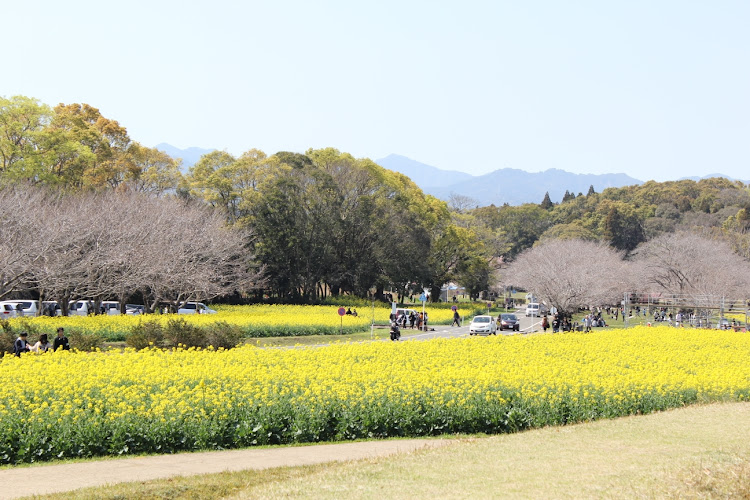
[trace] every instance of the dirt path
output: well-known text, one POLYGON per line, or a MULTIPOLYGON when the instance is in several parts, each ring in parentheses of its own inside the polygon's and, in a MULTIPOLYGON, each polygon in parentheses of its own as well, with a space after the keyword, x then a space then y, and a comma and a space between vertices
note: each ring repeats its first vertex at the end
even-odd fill
POLYGON ((440 439, 410 439, 287 447, 176 454, 56 465, 46 465, 0 470, 0 499, 6 499, 76 490, 80 488, 125 482, 161 479, 177 476, 290 466, 310 465, 331 462, 356 460, 405 453, 420 449, 444 446, 452 441, 440 439))

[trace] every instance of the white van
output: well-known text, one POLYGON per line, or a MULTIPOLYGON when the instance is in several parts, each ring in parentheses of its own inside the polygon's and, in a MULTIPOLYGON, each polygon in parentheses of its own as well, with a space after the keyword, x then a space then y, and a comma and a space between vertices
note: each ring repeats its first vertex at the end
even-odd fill
POLYGON ((94 305, 92 301, 88 300, 80 300, 78 301, 70 301, 68 315, 71 316, 77 315, 82 316, 86 316, 94 313, 94 305))
POLYGON ((9 300, 1 302, 4 317, 16 317, 34 317, 39 315, 41 306, 39 300, 9 300))
POLYGON ((538 317, 540 314, 540 304, 538 303, 534 302, 532 303, 528 303, 526 307, 525 316, 528 317, 538 317))
POLYGON ((210 308, 203 303, 197 302, 188 302, 178 309, 177 314, 215 314, 218 312, 210 308))
POLYGON ((117 301, 101 301, 101 313, 109 315, 117 315, 121 314, 120 309, 120 303, 117 301))

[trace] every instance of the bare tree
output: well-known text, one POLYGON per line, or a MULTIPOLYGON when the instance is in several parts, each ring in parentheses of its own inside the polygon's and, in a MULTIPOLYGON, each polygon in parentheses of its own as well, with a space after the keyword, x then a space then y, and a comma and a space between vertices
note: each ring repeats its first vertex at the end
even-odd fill
POLYGON ((643 292, 661 291, 671 294, 694 296, 714 295, 740 298, 746 296, 750 280, 750 262, 733 252, 729 244, 722 240, 712 239, 686 232, 673 233, 664 234, 638 247, 635 252, 633 260, 639 275, 641 284, 638 288, 643 292))
POLYGON ((187 300, 208 299, 237 291, 245 291, 259 284, 259 270, 252 271, 252 257, 248 250, 249 234, 244 230, 226 228, 222 215, 207 206, 170 197, 157 197, 135 192, 83 193, 68 195, 28 187, 0 190, 0 212, 11 214, 0 226, 0 297, 34 287, 43 299, 55 299, 66 315, 69 301, 86 298, 96 301, 116 297, 122 302, 139 290, 148 299, 151 311, 161 301, 176 305, 187 300))
POLYGON ((464 213, 479 206, 479 202, 475 199, 469 196, 459 194, 451 192, 448 199, 448 205, 451 210, 458 213, 464 213))
POLYGON ((37 266, 40 260, 54 245, 49 233, 37 228, 49 222, 44 219, 43 209, 49 198, 45 191, 27 186, 4 187, 0 192, 0 211, 4 216, 0 228, 0 299, 12 293, 23 290, 32 284, 33 280, 32 270, 37 266))
POLYGON ((537 297, 555 307, 562 313, 573 313, 577 308, 616 303, 631 286, 627 262, 623 260, 622 254, 605 244, 589 241, 569 240, 548 240, 523 252, 509 266, 503 279, 504 284, 518 286, 534 292, 537 297))

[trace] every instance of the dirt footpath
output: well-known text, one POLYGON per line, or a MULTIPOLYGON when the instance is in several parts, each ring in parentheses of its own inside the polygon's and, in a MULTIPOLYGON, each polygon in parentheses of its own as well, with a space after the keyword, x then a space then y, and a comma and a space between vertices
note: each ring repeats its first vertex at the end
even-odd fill
POLYGON ((80 488, 125 482, 142 481, 208 473, 318 464, 329 462, 356 460, 410 452, 420 449, 444 446, 452 441, 441 439, 413 439, 401 440, 375 441, 290 447, 189 453, 53 465, 46 465, 0 470, 0 499, 8 499, 75 490, 80 488))

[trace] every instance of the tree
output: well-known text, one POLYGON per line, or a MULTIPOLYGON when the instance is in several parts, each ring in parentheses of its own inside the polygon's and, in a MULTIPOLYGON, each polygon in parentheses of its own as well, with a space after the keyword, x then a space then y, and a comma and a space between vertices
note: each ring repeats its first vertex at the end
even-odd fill
POLYGON ((470 210, 477 207, 480 204, 474 198, 467 196, 454 193, 450 193, 448 200, 448 205, 451 210, 457 213, 461 214, 465 213, 470 210))
POLYGON ((103 117, 98 109, 86 104, 60 104, 54 108, 54 117, 49 128, 49 148, 53 154, 52 172, 58 176, 58 181, 68 186, 101 189, 109 187, 116 187, 123 182, 131 166, 127 151, 131 143, 127 130, 114 120, 103 117))
POLYGON ((620 204, 618 205, 612 205, 604 222, 604 228, 603 235, 610 243, 615 248, 619 250, 630 251, 634 249, 645 240, 645 234, 641 220, 635 212, 629 207, 620 204))
POLYGON ((155 148, 148 148, 134 142, 128 150, 130 157, 131 167, 126 176, 127 185, 135 191, 159 196, 166 193, 175 191, 179 186, 183 178, 180 169, 180 160, 175 160, 165 153, 155 148))
POLYGON ((596 194, 596 190, 595 192, 593 185, 590 185, 589 189, 586 196, 590 196, 596 194))
POLYGON ((549 194, 549 192, 546 192, 543 200, 540 205, 543 209, 547 210, 551 209, 555 206, 554 205, 551 200, 549 194))
POLYGON ((43 156, 44 131, 51 121, 53 113, 49 106, 41 104, 38 100, 22 96, 14 96, 9 99, 0 97, 0 179, 6 179, 14 181, 23 180, 34 180, 44 163, 43 156))
POLYGON ((630 276, 628 263, 622 259, 622 254, 603 243, 579 240, 547 240, 531 249, 526 250, 509 266, 502 280, 504 284, 517 286, 531 291, 542 300, 555 307, 562 313, 571 314, 581 307, 585 307, 618 303, 624 292, 631 288, 630 276))
POLYGON ((674 294, 693 296, 709 295, 735 297, 745 297, 750 283, 750 265, 747 260, 734 253, 728 243, 722 240, 712 239, 686 232, 664 234, 638 247, 632 258, 640 277, 640 290, 646 292, 659 291, 674 294))
POLYGON ((572 193, 567 190, 566 190, 564 195, 562 199, 562 203, 564 203, 575 199, 575 194, 572 193))

